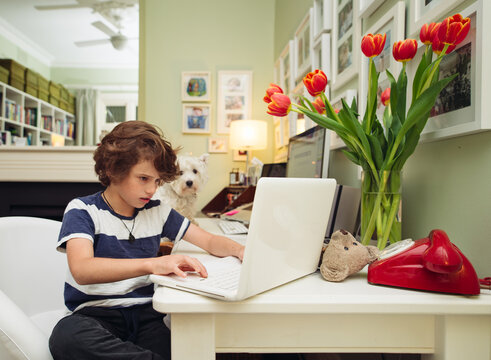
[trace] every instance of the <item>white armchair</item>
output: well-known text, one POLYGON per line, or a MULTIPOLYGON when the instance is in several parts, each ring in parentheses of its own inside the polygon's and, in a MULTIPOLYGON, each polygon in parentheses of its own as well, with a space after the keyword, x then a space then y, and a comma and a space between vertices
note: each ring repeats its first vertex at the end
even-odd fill
POLYGON ((66 256, 55 249, 61 222, 46 219, 30 217, 0 217, 0 359, 52 359, 48 346, 48 339, 53 327, 63 315, 65 311, 63 300, 63 288, 67 267, 66 256))

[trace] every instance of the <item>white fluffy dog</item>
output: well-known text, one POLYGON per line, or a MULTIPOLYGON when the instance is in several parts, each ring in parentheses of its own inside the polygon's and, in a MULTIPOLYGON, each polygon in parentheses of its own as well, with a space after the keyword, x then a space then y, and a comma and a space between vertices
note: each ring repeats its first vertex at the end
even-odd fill
POLYGON ((208 174, 207 167, 209 154, 205 153, 199 157, 195 157, 186 155, 178 155, 178 162, 180 170, 180 174, 177 179, 169 183, 164 183, 156 192, 155 197, 168 204, 179 213, 189 219, 192 223, 197 224, 195 220, 197 195, 208 180, 208 174))

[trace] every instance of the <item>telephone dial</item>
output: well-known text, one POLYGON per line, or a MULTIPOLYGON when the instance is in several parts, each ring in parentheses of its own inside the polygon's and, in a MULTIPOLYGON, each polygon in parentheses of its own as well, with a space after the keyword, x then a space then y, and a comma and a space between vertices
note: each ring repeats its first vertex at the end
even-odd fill
POLYGON ((479 279, 472 265, 457 247, 451 243, 446 233, 442 230, 431 230, 429 237, 414 241, 405 240, 392 244, 382 251, 378 259, 368 266, 368 283, 429 291, 470 295, 478 295, 480 291, 479 279))

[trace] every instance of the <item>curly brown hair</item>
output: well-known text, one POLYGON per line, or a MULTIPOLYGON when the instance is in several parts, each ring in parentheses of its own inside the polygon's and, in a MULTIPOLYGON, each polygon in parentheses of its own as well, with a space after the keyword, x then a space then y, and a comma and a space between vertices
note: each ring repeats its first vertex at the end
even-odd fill
POLYGON ((177 177, 179 170, 176 153, 178 149, 173 149, 170 143, 164 139, 162 131, 157 127, 143 121, 128 121, 117 125, 115 128, 102 139, 100 144, 94 153, 93 159, 95 160, 95 171, 102 185, 107 186, 112 182, 118 182, 125 178, 129 173, 132 167, 142 161, 152 161, 157 171, 162 182, 168 182, 173 180, 177 177))

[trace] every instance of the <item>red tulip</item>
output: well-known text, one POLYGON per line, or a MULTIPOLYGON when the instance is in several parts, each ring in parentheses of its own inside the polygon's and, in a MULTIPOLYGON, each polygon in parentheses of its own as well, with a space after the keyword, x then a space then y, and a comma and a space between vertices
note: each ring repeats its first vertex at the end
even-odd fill
POLYGON ((406 40, 395 42, 393 46, 393 56, 396 61, 402 62, 406 62, 412 59, 416 55, 417 49, 417 41, 414 39, 406 39, 406 40))
POLYGON ((287 115, 290 111, 291 107, 291 102, 290 98, 286 95, 281 93, 276 93, 271 96, 271 101, 268 106, 268 110, 267 113, 274 116, 283 117, 287 115))
POLYGON ((439 39, 441 43, 452 45, 456 45, 463 41, 467 35, 470 29, 470 18, 463 18, 461 14, 456 14, 443 20, 439 28, 438 33, 439 39))
POLYGON ((271 83, 269 87, 266 91, 266 94, 263 99, 265 101, 263 102, 270 103, 271 101, 271 96, 276 93, 283 93, 283 90, 278 85, 271 83))
POLYGON ((362 40, 361 44, 361 48, 364 55, 370 58, 377 56, 383 51, 385 45, 386 39, 386 33, 382 34, 374 34, 376 35, 369 34, 365 35, 362 40))
POLYGON ((438 31, 440 24, 441 23, 433 23, 433 22, 429 24, 425 24, 421 27, 420 34, 420 39, 423 44, 427 45, 431 45, 434 36, 438 31))
MULTIPOLYGON (((445 44, 440 41, 438 33, 435 33, 432 44, 432 49, 435 54, 440 55, 444 48, 445 44)), ((445 54, 448 54, 453 51, 456 47, 456 45, 450 45, 447 49, 445 54)))
POLYGON ((311 96, 317 96, 324 91, 328 83, 327 75, 321 70, 318 69, 313 72, 308 73, 304 78, 303 81, 304 84, 311 96))
POLYGON ((319 114, 323 114, 326 113, 325 106, 325 104, 321 97, 317 97, 313 103, 312 103, 315 108, 319 114))
POLYGON ((390 94, 391 88, 389 87, 382 92, 381 97, 381 101, 384 106, 387 106, 389 104, 390 100, 390 94))

